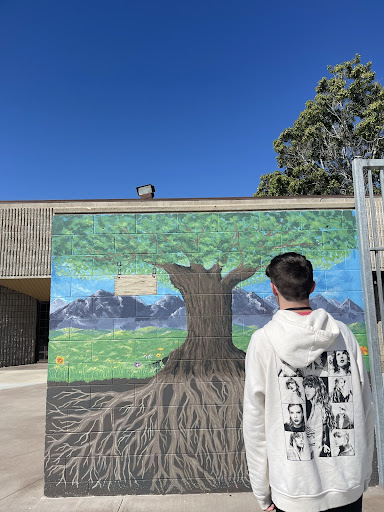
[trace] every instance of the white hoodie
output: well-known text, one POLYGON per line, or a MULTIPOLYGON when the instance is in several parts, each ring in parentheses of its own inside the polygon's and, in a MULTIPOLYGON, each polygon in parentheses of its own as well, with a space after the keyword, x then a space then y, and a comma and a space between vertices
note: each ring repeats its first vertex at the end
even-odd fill
POLYGON ((288 512, 317 512, 346 505, 357 500, 368 486, 372 466, 374 427, 372 398, 366 370, 358 343, 349 328, 322 309, 318 309, 305 316, 286 310, 279 310, 269 323, 253 334, 246 354, 246 374, 244 400, 244 438, 251 485, 262 509, 266 509, 273 501, 278 508, 288 512))

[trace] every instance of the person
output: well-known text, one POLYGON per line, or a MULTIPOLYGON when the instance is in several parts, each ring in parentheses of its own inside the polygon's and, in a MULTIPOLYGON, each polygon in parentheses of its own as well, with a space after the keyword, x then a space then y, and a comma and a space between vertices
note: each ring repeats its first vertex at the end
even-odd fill
POLYGON ((288 460, 302 460, 305 452, 305 441, 303 432, 291 432, 290 437, 289 444, 290 446, 287 451, 287 456, 288 460))
POLYGON ((356 455, 352 446, 349 442, 349 433, 344 431, 342 431, 338 430, 333 433, 333 435, 335 439, 335 444, 339 451, 338 452, 338 456, 351 456, 356 455))
POLYGON ((331 396, 332 398, 332 402, 338 403, 347 402, 351 400, 352 400, 352 391, 346 387, 346 379, 342 377, 340 377, 335 379, 334 388, 331 396))
POLYGON ((342 404, 339 407, 339 411, 336 416, 335 419, 336 424, 336 428, 341 429, 348 429, 353 428, 353 423, 347 413, 346 405, 342 404))
POLYGON ((302 403, 303 401, 302 393, 301 393, 299 385, 295 379, 291 377, 286 380, 285 384, 286 390, 286 394, 285 401, 291 404, 291 403, 295 404, 296 403, 302 403))
MULTIPOLYGON (((265 271, 271 282, 272 292, 279 306, 271 321, 252 335, 246 355, 246 375, 244 393, 243 431, 249 474, 253 492, 262 510, 292 512, 321 512, 336 508, 341 512, 360 512, 362 508, 362 494, 367 489, 372 469, 373 443, 373 407, 368 378, 359 345, 348 327, 321 308, 314 311, 310 309, 309 296, 315 288, 312 265, 304 256, 292 252, 275 256, 265 271), (321 438, 322 445, 318 444, 311 457, 290 460, 288 449, 290 444, 285 427, 286 404, 281 401, 284 379, 278 376, 283 361, 293 368, 306 369, 325 352, 329 354, 337 351, 347 351, 349 355, 350 386, 353 391, 353 400, 348 404, 354 417, 354 424, 348 437, 360 440, 353 448, 354 454, 347 458, 336 455, 334 450, 324 456, 324 438, 332 436, 336 445, 336 427, 329 401, 330 372, 333 368, 326 369, 318 381, 303 381, 306 402, 303 406, 304 414, 315 435, 315 442, 321 438)), ((313 437, 313 433, 309 429, 304 436, 306 446, 313 437)), ((339 366, 346 365, 343 357, 339 366)))
POLYGON ((284 424, 285 430, 289 431, 294 432, 304 431, 305 427, 304 418, 304 413, 302 404, 289 404, 288 407, 289 418, 289 422, 284 424))
POLYGON ((328 393, 323 380, 317 376, 309 375, 303 379, 304 390, 306 398, 310 403, 310 411, 306 425, 306 431, 310 447, 312 452, 321 456, 331 456, 330 439, 330 432, 335 426, 335 421, 329 400, 328 393))
POLYGON ((350 359, 349 354, 347 350, 341 350, 333 352, 332 363, 333 367, 334 375, 344 375, 342 376, 350 375, 350 359))

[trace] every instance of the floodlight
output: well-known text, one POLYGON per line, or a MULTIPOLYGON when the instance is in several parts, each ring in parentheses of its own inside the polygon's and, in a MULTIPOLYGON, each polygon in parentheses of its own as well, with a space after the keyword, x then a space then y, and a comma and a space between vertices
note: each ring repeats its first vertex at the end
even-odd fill
POLYGON ((137 187, 137 192, 141 200, 142 199, 152 199, 154 196, 155 188, 153 185, 149 184, 147 185, 137 187))

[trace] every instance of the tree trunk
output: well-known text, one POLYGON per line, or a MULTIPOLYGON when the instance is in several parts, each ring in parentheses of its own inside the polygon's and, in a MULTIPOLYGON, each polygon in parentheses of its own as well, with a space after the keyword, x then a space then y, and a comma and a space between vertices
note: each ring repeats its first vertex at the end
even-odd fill
MULTIPOLYGON (((232 288, 241 280, 241 276, 234 277, 234 275, 222 277, 220 265, 216 265, 207 270, 201 265, 191 263, 191 267, 183 267, 173 264, 166 264, 162 266, 169 274, 170 279, 173 285, 180 290, 185 304, 187 320, 187 338, 181 346, 171 353, 165 367, 158 375, 157 379, 169 381, 170 376, 182 372, 185 378, 192 377, 212 379, 215 375, 224 374, 240 375, 244 370, 244 352, 235 347, 232 341, 232 288)), ((243 274, 245 279, 249 274, 243 274)))

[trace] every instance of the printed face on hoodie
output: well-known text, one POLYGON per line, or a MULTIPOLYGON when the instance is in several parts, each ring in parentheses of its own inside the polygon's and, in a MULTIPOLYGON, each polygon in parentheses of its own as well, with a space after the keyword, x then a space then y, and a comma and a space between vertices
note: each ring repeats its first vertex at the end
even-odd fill
POLYGON ((346 351, 336 351, 336 359, 337 363, 340 368, 344 368, 347 364, 348 363, 348 359, 346 351))
POLYGON ((335 445, 338 447, 344 446, 348 444, 349 438, 348 434, 343 432, 335 432, 334 436, 335 440, 335 445))
POLYGON ((302 449, 304 446, 304 436, 300 431, 299 433, 295 433, 297 434, 295 438, 296 445, 297 447, 302 449))
POLYGON ((314 398, 316 391, 314 387, 309 386, 305 386, 305 388, 304 389, 307 400, 309 400, 309 401, 314 398))
POLYGON ((301 426, 303 423, 303 410, 301 406, 301 405, 290 404, 288 407, 290 418, 291 421, 294 426, 297 427, 301 426))

